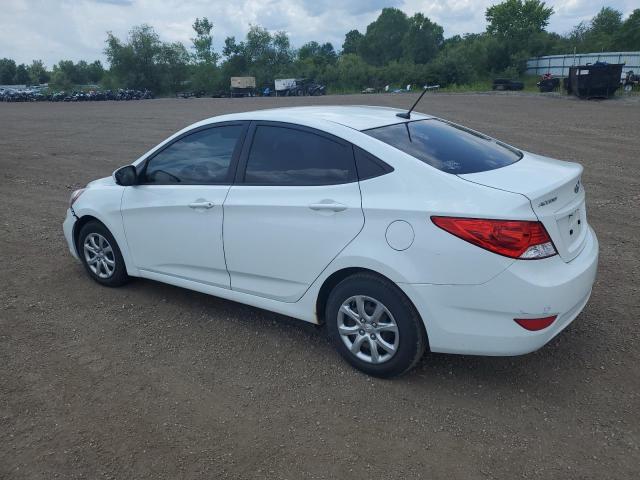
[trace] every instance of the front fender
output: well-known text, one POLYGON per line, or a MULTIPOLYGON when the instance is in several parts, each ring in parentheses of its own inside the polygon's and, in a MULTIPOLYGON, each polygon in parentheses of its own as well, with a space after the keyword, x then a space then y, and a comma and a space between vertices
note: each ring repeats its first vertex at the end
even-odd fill
POLYGON ((74 239, 77 233, 76 229, 86 221, 87 217, 92 217, 104 224, 114 237, 122 254, 128 274, 132 276, 139 276, 139 272, 135 265, 131 256, 124 229, 121 212, 121 201, 124 191, 124 187, 113 186, 102 188, 88 188, 78 199, 73 206, 73 210, 76 216, 80 220, 75 224, 74 235, 74 239))

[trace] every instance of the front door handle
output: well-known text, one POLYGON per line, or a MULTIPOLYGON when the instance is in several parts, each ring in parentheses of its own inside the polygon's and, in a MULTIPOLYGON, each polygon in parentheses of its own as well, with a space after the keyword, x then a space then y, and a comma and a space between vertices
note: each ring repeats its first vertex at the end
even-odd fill
POLYGON ((329 203, 317 203, 309 205, 309 208, 315 211, 331 211, 338 212, 346 210, 348 207, 343 204, 335 202, 331 202, 329 203))
POLYGON ((211 209, 210 208, 214 207, 214 202, 205 201, 203 202, 197 202, 191 203, 187 206, 194 209, 201 208, 211 209))

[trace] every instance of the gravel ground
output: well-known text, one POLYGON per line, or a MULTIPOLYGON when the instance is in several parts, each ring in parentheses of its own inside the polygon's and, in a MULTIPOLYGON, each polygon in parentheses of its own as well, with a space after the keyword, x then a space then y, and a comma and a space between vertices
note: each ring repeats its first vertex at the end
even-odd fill
POLYGON ((582 101, 551 96, 506 94, 427 95, 420 109, 468 125, 523 148, 584 164, 589 218, 601 241, 601 266, 590 304, 570 327, 542 350, 523 357, 489 358, 428 354, 413 372, 393 381, 372 379, 349 368, 329 346, 324 329, 243 305, 141 279, 119 289, 103 288, 92 282, 68 252, 60 229, 70 191, 123 165, 187 124, 219 113, 298 104, 368 104, 408 106, 414 95, 339 96, 316 98, 197 99, 73 104, 0 104, 0 287, 0 478, 290 478, 466 478, 540 478, 637 479, 640 464, 639 289, 640 253, 640 103, 634 100, 582 101))

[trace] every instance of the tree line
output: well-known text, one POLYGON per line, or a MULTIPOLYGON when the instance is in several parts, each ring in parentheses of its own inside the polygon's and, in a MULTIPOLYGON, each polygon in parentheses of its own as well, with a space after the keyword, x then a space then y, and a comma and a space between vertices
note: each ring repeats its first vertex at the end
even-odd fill
POLYGON ((524 73, 527 58, 544 55, 609 51, 640 51, 640 8, 625 19, 620 11, 605 6, 588 22, 581 22, 566 34, 550 33, 546 29, 554 11, 541 0, 507 0, 487 8, 485 14, 487 26, 484 33, 457 35, 445 39, 443 28, 421 13, 409 16, 397 8, 384 8, 376 20, 369 24, 363 32, 352 30, 346 33, 341 50, 337 51, 331 43, 308 42, 297 49, 293 49, 287 34, 281 31, 273 33, 258 25, 251 25, 244 39, 226 37, 221 53, 213 48, 213 25, 208 18, 196 19, 193 25, 194 34, 189 49, 179 42, 164 42, 150 25, 134 26, 124 40, 107 32, 105 52, 109 66, 106 70, 99 61, 91 62, 62 60, 48 72, 41 60, 34 60, 31 65, 17 64, 11 59, 0 59, 0 84, 35 84, 48 82, 56 89, 69 89, 78 84, 97 84, 110 89, 123 88, 148 89, 161 95, 185 90, 215 92, 228 90, 230 76, 255 76, 258 87, 272 85, 275 78, 311 78, 327 85, 331 91, 352 91, 367 87, 381 88, 385 85, 425 84, 465 85, 494 76, 517 78, 524 73))

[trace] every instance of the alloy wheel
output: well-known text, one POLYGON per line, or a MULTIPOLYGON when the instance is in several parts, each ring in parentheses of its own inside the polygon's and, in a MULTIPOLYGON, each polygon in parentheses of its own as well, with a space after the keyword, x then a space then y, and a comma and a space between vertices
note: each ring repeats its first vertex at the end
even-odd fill
POLYGON ((367 363, 378 364, 386 362, 392 358, 397 352, 399 343, 399 329, 393 316, 383 303, 371 297, 362 295, 357 295, 349 298, 343 302, 338 312, 338 330, 340 337, 352 355, 367 363))
POLYGON ((90 233, 85 238, 83 247, 85 260, 90 270, 98 277, 104 279, 110 278, 114 273, 116 265, 113 248, 105 237, 98 233, 90 233))

